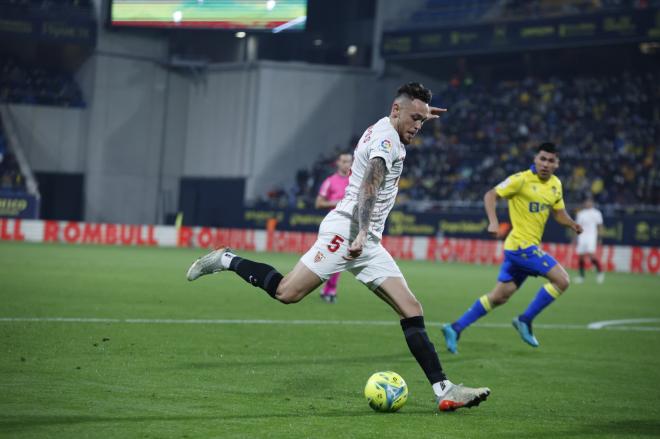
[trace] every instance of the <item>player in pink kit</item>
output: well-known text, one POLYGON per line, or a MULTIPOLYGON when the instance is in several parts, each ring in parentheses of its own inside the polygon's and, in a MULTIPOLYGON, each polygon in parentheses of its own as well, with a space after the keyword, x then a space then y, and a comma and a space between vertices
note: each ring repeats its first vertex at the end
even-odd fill
MULTIPOLYGON (((337 172, 325 179, 321 185, 316 199, 315 206, 318 209, 326 208, 327 209, 334 209, 337 204, 344 196, 345 191, 349 181, 350 170, 352 163, 352 154, 348 153, 341 153, 336 162, 337 172)), ((328 303, 336 303, 336 298, 337 286, 340 275, 340 272, 332 274, 321 291, 321 298, 328 303)))

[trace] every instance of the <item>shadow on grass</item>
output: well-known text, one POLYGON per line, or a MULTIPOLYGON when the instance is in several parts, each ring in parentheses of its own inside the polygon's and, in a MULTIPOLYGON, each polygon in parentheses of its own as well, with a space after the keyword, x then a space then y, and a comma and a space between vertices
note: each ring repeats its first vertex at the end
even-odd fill
POLYGON ((415 410, 407 410, 393 414, 379 413, 366 410, 357 412, 340 411, 324 412, 317 410, 308 410, 296 413, 269 413, 229 415, 216 414, 212 415, 193 415, 189 416, 165 415, 130 416, 100 416, 88 415, 36 416, 32 415, 16 416, 0 416, 0 433, 7 433, 21 431, 41 427, 66 426, 73 426, 87 424, 129 424, 136 423, 206 421, 211 422, 252 420, 259 421, 271 419, 294 419, 315 417, 332 419, 333 418, 363 418, 368 417, 425 415, 432 416, 436 413, 432 410, 417 409, 415 410))
POLYGON ((280 358, 266 359, 261 359, 257 361, 246 361, 242 359, 232 360, 223 360, 187 363, 175 367, 177 368, 194 369, 233 368, 260 367, 278 365, 312 365, 335 364, 359 364, 367 362, 382 361, 394 361, 398 363, 411 357, 409 352, 401 351, 400 353, 384 355, 352 356, 341 357, 333 356, 324 357, 312 356, 300 358, 292 358, 284 355, 280 358))
POLYGON ((589 436, 590 437, 619 437, 624 438, 649 437, 660 437, 660 420, 638 419, 629 419, 627 420, 616 420, 608 422, 600 422, 596 423, 592 421, 585 423, 570 430, 550 431, 542 433, 535 432, 534 438, 581 437, 589 436))

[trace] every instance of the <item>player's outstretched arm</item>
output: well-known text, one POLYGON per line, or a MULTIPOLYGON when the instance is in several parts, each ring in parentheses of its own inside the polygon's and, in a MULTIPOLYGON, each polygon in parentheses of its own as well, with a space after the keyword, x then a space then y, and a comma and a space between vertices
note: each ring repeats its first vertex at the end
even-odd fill
POLYGON ((378 191, 384 180, 386 172, 385 160, 380 157, 374 157, 369 162, 359 191, 358 200, 358 217, 359 225, 358 234, 349 247, 349 259, 358 257, 361 253, 369 228, 371 215, 376 202, 378 191))
POLYGON ((497 217, 496 208, 498 196, 495 189, 490 189, 484 196, 484 206, 487 216, 489 220, 489 224, 487 230, 490 234, 497 237, 499 233, 499 222, 497 217))
POLYGON ((556 221, 560 224, 573 230, 578 234, 582 233, 583 230, 581 226, 573 220, 565 209, 557 209, 553 211, 553 215, 556 221))

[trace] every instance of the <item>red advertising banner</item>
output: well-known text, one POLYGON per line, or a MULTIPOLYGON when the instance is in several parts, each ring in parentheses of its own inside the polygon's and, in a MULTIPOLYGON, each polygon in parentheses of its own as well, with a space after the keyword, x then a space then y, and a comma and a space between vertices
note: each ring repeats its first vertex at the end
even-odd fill
MULTIPOLYGON (((237 250, 281 252, 304 254, 316 240, 316 233, 269 230, 227 229, 223 228, 162 226, 46 221, 0 218, 0 241, 6 241, 127 246, 216 248, 226 245, 237 250)), ((491 240, 398 236, 385 236, 382 243, 396 260, 422 260, 492 265, 502 263, 502 242, 491 240)), ((615 246, 608 245, 599 247, 597 255, 605 271, 658 274, 660 270, 660 247, 615 246)), ((569 244, 544 244, 542 248, 568 269, 576 269, 578 264, 574 246, 569 244)))

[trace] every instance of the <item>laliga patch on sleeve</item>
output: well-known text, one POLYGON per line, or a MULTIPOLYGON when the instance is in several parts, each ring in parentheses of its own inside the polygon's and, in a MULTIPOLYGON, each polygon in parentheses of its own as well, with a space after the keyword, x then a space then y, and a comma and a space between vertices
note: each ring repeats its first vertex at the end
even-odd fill
POLYGON ((386 139, 382 141, 380 145, 380 149, 384 151, 389 153, 391 151, 392 147, 392 143, 387 139, 386 139))

